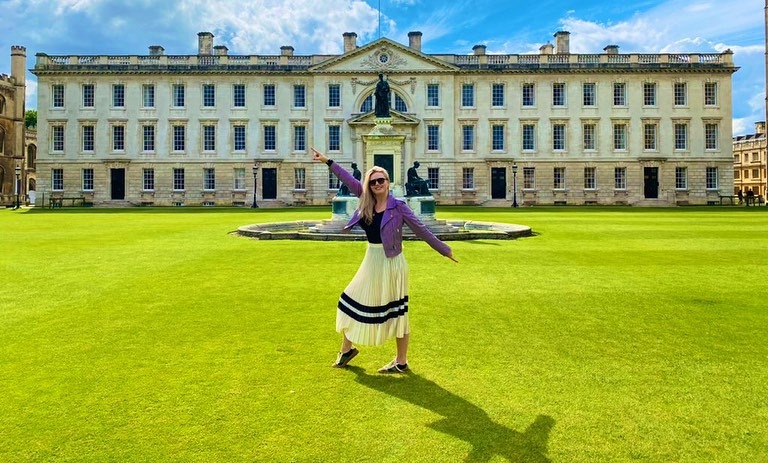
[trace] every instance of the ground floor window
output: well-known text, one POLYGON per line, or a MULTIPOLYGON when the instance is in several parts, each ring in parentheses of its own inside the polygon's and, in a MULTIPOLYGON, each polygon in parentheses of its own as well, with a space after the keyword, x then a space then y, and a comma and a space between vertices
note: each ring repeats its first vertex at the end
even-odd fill
POLYGON ((565 189, 565 167, 555 167, 553 171, 553 189, 565 189))
POLYGON ((687 167, 676 167, 675 172, 675 188, 678 190, 687 190, 688 187, 687 182, 687 167))
POLYGON ((428 186, 429 189, 439 189, 439 168, 428 168, 427 170, 428 178, 427 176, 428 186))
POLYGON ((305 170, 304 168, 294 168, 294 190, 306 190, 305 170))
POLYGON ((82 191, 93 191, 94 187, 94 168, 86 168, 82 170, 82 191))
POLYGON ((52 169, 52 191, 64 191, 64 180, 63 169, 52 169))
POLYGON ((155 187, 155 173, 153 168, 143 168, 143 191, 154 191, 155 187))
POLYGON ((462 183, 462 189, 474 189, 474 168, 463 168, 462 175, 463 182, 462 183))
POLYGON ((614 176, 615 184, 614 188, 618 190, 626 190, 626 167, 615 167, 614 172, 614 176))
POLYGON ((173 168, 173 189, 177 191, 183 191, 185 188, 185 172, 183 168, 173 168))
POLYGON ((535 189, 535 167, 523 167, 523 188, 531 190, 535 189))
POLYGON ((706 167, 706 189, 718 189, 718 167, 706 167))

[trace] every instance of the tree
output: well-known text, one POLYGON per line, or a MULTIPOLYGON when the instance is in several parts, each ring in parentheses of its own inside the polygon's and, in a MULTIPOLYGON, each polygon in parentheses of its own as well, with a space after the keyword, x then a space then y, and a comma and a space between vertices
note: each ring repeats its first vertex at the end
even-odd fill
POLYGON ((25 114, 25 127, 28 128, 36 128, 37 124, 37 118, 38 114, 36 110, 27 110, 25 114))

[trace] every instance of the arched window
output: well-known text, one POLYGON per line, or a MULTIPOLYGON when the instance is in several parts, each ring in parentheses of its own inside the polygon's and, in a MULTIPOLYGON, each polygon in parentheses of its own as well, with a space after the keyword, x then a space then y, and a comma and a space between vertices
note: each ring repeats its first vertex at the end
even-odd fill
POLYGON ((4 153, 5 131, 3 127, 0 127, 0 155, 4 154, 4 153))
POLYGON ((0 95, 0 114, 3 114, 5 110, 5 102, 6 104, 5 97, 1 95, 0 95))
POLYGON ((27 168, 30 169, 35 169, 36 157, 36 145, 33 144, 28 146, 27 151, 27 168))
MULTIPOLYGON (((407 105, 404 100, 400 95, 393 91, 394 97, 394 104, 389 107, 403 113, 407 112, 407 105)), ((365 113, 369 112, 373 110, 373 94, 371 94, 366 97, 361 106, 360 111, 361 113, 365 113)))

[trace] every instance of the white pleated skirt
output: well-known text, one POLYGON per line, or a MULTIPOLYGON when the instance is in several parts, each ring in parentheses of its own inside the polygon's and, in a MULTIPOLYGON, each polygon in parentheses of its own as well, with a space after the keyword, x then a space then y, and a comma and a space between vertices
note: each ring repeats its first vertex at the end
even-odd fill
POLYGON ((342 294, 339 300, 336 321, 336 331, 345 334, 348 339, 354 343, 362 345, 380 345, 394 337, 402 337, 410 333, 408 313, 408 265, 402 253, 392 258, 387 258, 384 252, 383 245, 368 243, 366 254, 357 272, 342 294))

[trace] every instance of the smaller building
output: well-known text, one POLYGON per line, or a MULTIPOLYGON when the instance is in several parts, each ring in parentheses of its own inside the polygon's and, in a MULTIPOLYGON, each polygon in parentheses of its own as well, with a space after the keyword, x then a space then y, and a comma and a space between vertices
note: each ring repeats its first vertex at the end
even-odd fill
POLYGON ((766 142, 766 121, 760 121, 755 123, 755 134, 733 137, 734 186, 734 194, 738 194, 740 189, 745 196, 751 190, 755 196, 762 195, 765 199, 768 179, 767 166, 768 146, 766 142))
POLYGON ((26 62, 26 48, 19 46, 11 46, 11 75, 0 74, 0 206, 10 206, 15 204, 18 195, 22 201, 26 202, 25 132, 25 84, 26 62))

